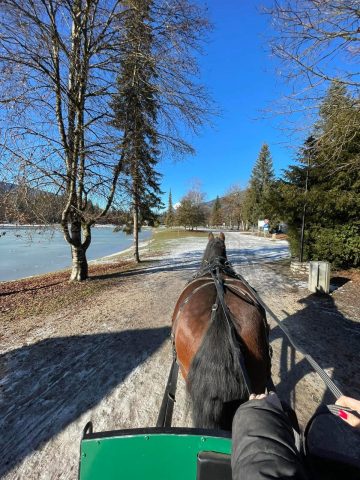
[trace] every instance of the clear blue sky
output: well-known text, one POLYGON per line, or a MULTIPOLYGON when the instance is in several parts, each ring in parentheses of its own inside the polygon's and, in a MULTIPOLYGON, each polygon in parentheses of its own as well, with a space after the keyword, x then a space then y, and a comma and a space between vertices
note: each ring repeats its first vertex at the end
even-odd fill
POLYGON ((284 91, 284 84, 275 71, 276 66, 269 53, 264 36, 270 31, 269 18, 259 12, 260 1, 221 0, 196 1, 200 4, 208 6, 209 16, 214 25, 214 30, 210 35, 210 41, 206 48, 206 55, 200 60, 203 81, 222 111, 221 117, 215 119, 215 128, 205 127, 201 136, 194 139, 193 144, 196 149, 196 155, 174 164, 170 158, 162 162, 159 169, 163 175, 164 201, 167 205, 168 192, 171 187, 174 203, 180 200, 189 188, 192 179, 196 178, 202 181, 202 189, 207 195, 207 201, 223 194, 229 186, 235 183, 245 187, 261 146, 265 142, 269 144, 273 159, 276 174, 280 175, 283 168, 293 161, 294 151, 287 146, 288 139, 285 133, 278 128, 279 118, 264 118, 262 111, 284 91))

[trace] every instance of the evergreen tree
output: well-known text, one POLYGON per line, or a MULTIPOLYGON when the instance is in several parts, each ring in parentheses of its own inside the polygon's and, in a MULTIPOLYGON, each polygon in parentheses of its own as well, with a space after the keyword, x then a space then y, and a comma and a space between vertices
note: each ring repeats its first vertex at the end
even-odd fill
POLYGON ((123 158, 123 172, 128 178, 127 186, 132 200, 134 247, 134 256, 136 261, 140 262, 138 243, 141 210, 148 210, 149 205, 155 207, 160 205, 160 175, 156 170, 159 154, 158 146, 157 117, 159 105, 156 93, 156 72, 152 55, 153 35, 150 26, 152 0, 125 0, 127 10, 125 14, 121 67, 117 82, 118 90, 112 103, 112 107, 114 111, 114 126, 123 131, 123 138, 121 146, 121 154, 123 158))
MULTIPOLYGON (((284 177, 278 184, 278 189, 276 198, 275 207, 282 219, 288 223, 290 248, 293 254, 303 260, 303 247, 305 242, 304 233, 307 233, 308 226, 311 224, 311 220, 313 213, 310 197, 314 183, 310 177, 310 173, 315 167, 316 145, 316 139, 311 135, 305 142, 298 155, 296 165, 290 165, 284 173, 284 177)), ((307 244, 304 249, 307 251, 307 244)))
POLYGON ((257 224, 257 221, 266 217, 270 217, 272 212, 271 204, 271 200, 275 178, 273 168, 273 164, 269 148, 267 144, 263 144, 256 162, 253 168, 248 189, 246 193, 245 200, 244 211, 248 221, 253 224, 257 224))
POLYGON ((327 260, 341 266, 355 266, 360 264, 360 224, 359 220, 360 202, 360 175, 359 171, 360 147, 360 111, 357 103, 347 92, 344 86, 334 82, 329 89, 319 110, 319 119, 314 128, 314 135, 307 140, 300 152, 297 165, 290 166, 286 171, 279 190, 281 201, 279 208, 291 228, 289 233, 292 255, 299 255, 299 246, 302 218, 305 209, 305 260, 327 260))
MULTIPOLYGON (((347 91, 344 85, 335 81, 331 85, 319 109, 319 120, 315 126, 315 136, 318 142, 318 154, 322 163, 327 168, 334 168, 333 173, 342 171, 345 173, 341 177, 341 182, 347 183, 348 179, 346 178, 349 173, 360 168, 360 152, 359 148, 360 140, 360 113, 359 100, 358 96, 353 98, 347 91)), ((327 172, 331 173, 332 169, 327 172)))
POLYGON ((211 111, 211 104, 204 88, 194 76, 198 66, 196 57, 208 26, 202 9, 189 0, 182 0, 178 2, 159 2, 155 0, 122 0, 123 11, 119 17, 120 49, 118 57, 120 61, 120 69, 117 84, 117 92, 112 103, 115 119, 113 125, 121 131, 122 139, 120 143, 123 171, 128 180, 128 188, 132 201, 134 231, 135 259, 139 262, 138 241, 138 231, 140 223, 140 212, 146 210, 149 204, 160 206, 160 176, 156 169, 160 154, 166 150, 171 151, 178 155, 193 153, 193 147, 179 134, 181 122, 194 131, 205 122, 211 111))
POLYGON ((210 222, 212 226, 220 226, 222 223, 222 208, 219 196, 217 196, 215 201, 213 205, 210 222))
POLYGON ((172 202, 172 194, 170 189, 168 203, 168 208, 165 221, 167 227, 172 227, 174 224, 175 219, 174 210, 172 202))

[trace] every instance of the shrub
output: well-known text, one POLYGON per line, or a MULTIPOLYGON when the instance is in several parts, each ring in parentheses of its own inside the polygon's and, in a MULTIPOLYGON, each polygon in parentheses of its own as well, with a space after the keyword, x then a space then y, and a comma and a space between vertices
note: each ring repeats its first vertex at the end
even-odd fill
POLYGON ((360 266, 360 221, 353 224, 339 225, 332 228, 322 228, 318 229, 312 228, 310 235, 311 239, 310 244, 311 251, 310 255, 312 260, 327 260, 337 267, 355 267, 360 266))
MULTIPOLYGON (((338 225, 326 228, 319 226, 313 226, 309 229, 305 231, 304 248, 304 261, 316 260, 329 261, 334 267, 356 267, 360 266, 360 221, 352 224, 338 225)), ((293 257, 298 258, 300 250, 300 229, 293 226, 288 229, 288 238, 291 253, 293 257)))

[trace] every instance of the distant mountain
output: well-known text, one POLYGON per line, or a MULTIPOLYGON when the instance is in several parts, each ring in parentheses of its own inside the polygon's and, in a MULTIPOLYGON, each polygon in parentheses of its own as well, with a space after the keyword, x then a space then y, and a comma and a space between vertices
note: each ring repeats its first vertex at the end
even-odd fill
MULTIPOLYGON (((200 204, 207 209, 211 210, 216 200, 217 199, 212 199, 214 200, 205 201, 200 204)), ((180 206, 181 202, 180 201, 173 205, 175 210, 180 206)), ((224 197, 218 197, 221 203, 224 197)))
MULTIPOLYGON (((212 208, 216 200, 216 197, 215 199, 207 201, 208 202, 203 202, 203 205, 207 207, 212 208)), ((219 196, 220 203, 222 202, 225 197, 221 197, 219 196)))
MULTIPOLYGON (((207 207, 212 208, 214 204, 216 199, 212 199, 214 200, 208 200, 210 201, 203 202, 203 205, 207 207)), ((221 198, 219 196, 219 198, 221 202, 221 198)))
MULTIPOLYGON (((19 185, 6 182, 1 182, 0 180, 0 194, 4 194, 9 192, 12 191, 16 191, 19 187, 19 185)), ((54 193, 43 190, 36 188, 30 188, 28 187, 26 191, 28 194, 30 193, 34 195, 39 194, 45 193, 52 196, 56 196, 54 193)))

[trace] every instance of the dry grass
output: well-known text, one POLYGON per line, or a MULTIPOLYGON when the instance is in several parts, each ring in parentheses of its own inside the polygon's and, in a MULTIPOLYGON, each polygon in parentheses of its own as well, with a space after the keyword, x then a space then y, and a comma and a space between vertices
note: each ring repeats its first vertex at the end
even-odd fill
POLYGON ((209 233, 208 231, 196 230, 191 231, 182 229, 161 229, 157 230, 154 230, 154 236, 152 241, 150 245, 149 252, 147 256, 151 256, 151 257, 160 255, 169 250, 168 242, 175 240, 179 240, 183 238, 192 237, 207 237, 209 233))
POLYGON ((130 261, 123 261, 109 264, 95 265, 89 265, 89 278, 86 282, 74 283, 69 283, 70 270, 46 274, 16 281, 5 282, 0 284, 0 311, 2 320, 13 320, 33 315, 50 314, 70 305, 79 303, 88 297, 112 285, 116 278, 117 274, 130 270, 136 266, 134 262, 130 261))

